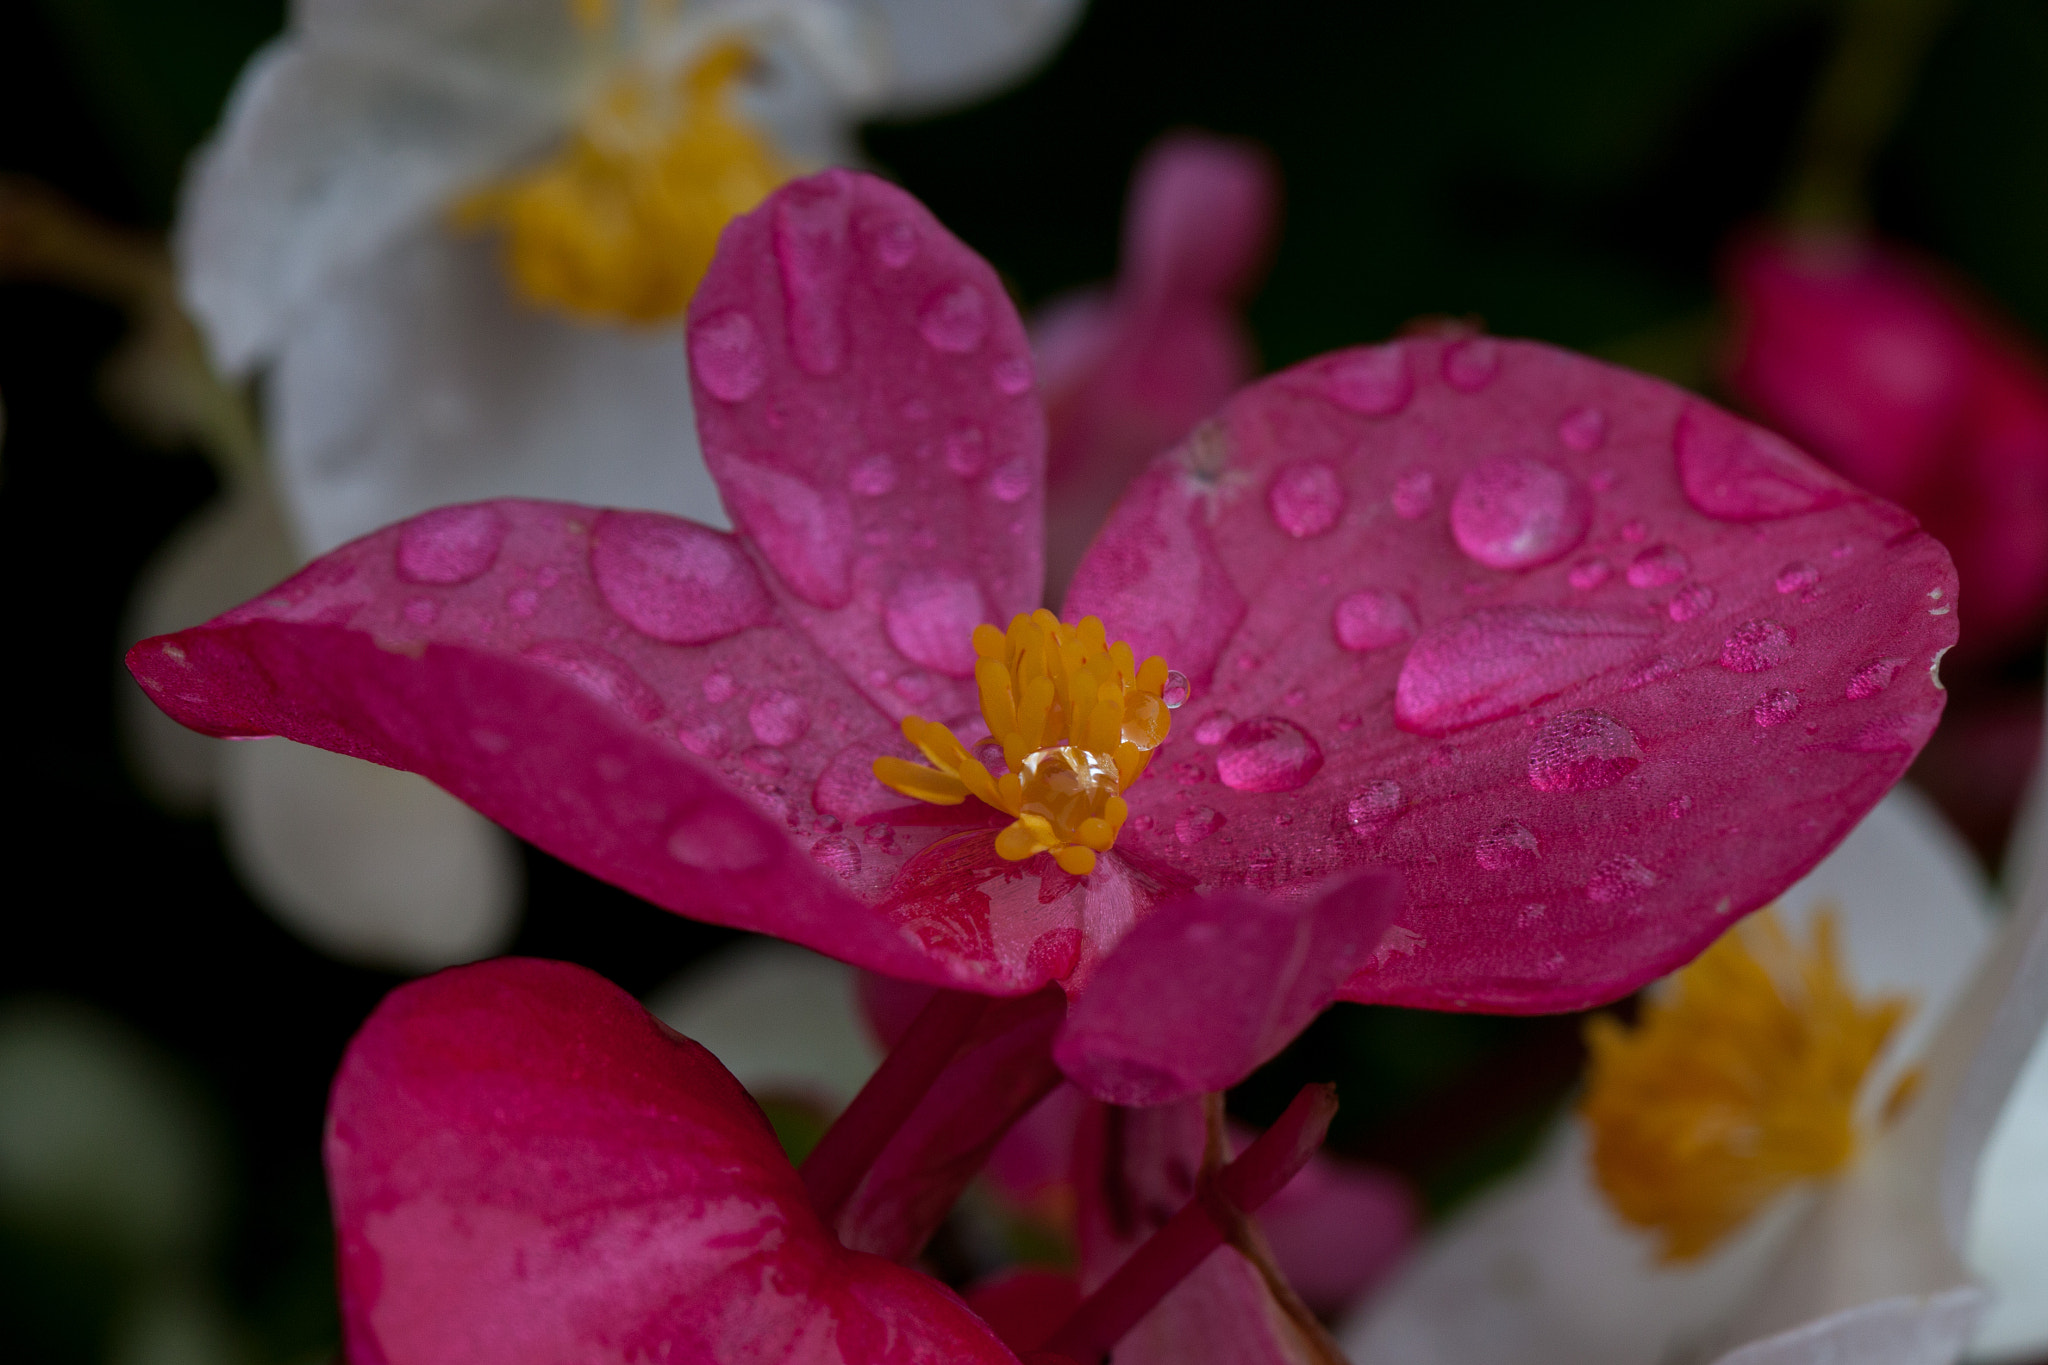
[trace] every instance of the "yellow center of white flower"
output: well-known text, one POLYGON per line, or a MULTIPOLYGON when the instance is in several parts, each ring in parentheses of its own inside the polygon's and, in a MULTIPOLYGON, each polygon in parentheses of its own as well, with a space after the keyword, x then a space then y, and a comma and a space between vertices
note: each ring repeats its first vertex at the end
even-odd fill
POLYGON ((1130 811, 1121 794, 1140 776, 1170 728, 1170 709, 1162 694, 1170 679, 1166 661, 1155 655, 1138 664, 1128 642, 1107 642, 1103 623, 1092 615, 1070 627, 1044 609, 1014 617, 1007 632, 987 623, 975 628, 976 679, 988 735, 970 751, 948 727, 913 715, 902 722, 903 735, 930 760, 930 768, 889 755, 874 760, 876 779, 903 795, 937 804, 960 804, 970 795, 1015 818, 996 838, 996 851, 1015 862, 1049 850, 1062 868, 1077 877, 1093 871, 1097 854, 1111 848, 1130 811))
POLYGON ((1646 1004, 1633 1029, 1605 1015, 1588 1023, 1591 1062, 1582 1111, 1592 1138, 1592 1167, 1599 1187, 1623 1220, 1657 1233, 1661 1260, 1679 1262, 1700 1258, 1793 1183, 1831 1174, 1848 1164, 1857 1149, 1855 1110, 1862 1079, 1909 1005, 1903 997, 1859 998, 1838 960, 1835 915, 1825 910, 1816 917, 1811 947, 1797 946, 1769 908, 1727 933, 1646 1004))
MULTIPOLYGON (((753 60, 745 45, 730 41, 712 48, 686 69, 665 79, 633 66, 621 70, 606 83, 561 147, 546 161, 468 194, 455 208, 458 226, 498 228, 504 233, 506 269, 517 292, 529 301, 591 320, 658 323, 681 315, 705 272, 726 222, 751 209, 798 170, 734 110, 731 93, 753 60)), ((602 0, 573 0, 579 20, 602 23, 607 13, 602 0)))

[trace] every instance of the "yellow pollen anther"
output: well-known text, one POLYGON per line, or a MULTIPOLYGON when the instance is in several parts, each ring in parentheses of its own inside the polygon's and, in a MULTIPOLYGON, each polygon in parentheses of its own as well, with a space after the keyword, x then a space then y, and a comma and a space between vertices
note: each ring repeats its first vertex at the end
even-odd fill
POLYGON ((1768 908, 1726 934, 1645 1005, 1635 1028, 1601 1015, 1588 1023, 1591 1064, 1582 1111, 1592 1138, 1591 1163, 1599 1186, 1622 1219, 1657 1233, 1661 1260, 1678 1263, 1702 1256, 1790 1185, 1844 1168, 1856 1151, 1855 1111, 1862 1078, 1909 1006, 1903 997, 1858 998, 1838 959, 1834 912, 1816 916, 1811 947, 1798 946, 1768 908))
MULTIPOLYGON (((517 292, 530 301, 588 319, 656 323, 681 315, 702 277, 726 222, 753 207, 798 170, 731 109, 731 91, 753 60, 745 47, 735 42, 716 47, 680 76, 662 81, 638 69, 623 71, 604 88, 563 146, 548 161, 467 195, 453 210, 458 227, 498 227, 504 231, 507 269, 517 292)), ((601 0, 577 0, 574 13, 595 23, 607 12, 601 0)))
POLYGON ((905 796, 939 804, 959 804, 971 795, 1014 818, 994 842, 1000 857, 1016 862, 1047 851, 1069 875, 1086 876, 1113 845, 1130 811, 1121 793, 1140 776, 1170 727, 1170 711, 1161 697, 1169 674, 1164 660, 1155 656, 1138 663, 1128 643, 1107 641, 1102 621, 1091 616, 1070 627, 1043 609, 1013 618, 1007 631, 986 623, 973 631, 976 683, 988 737, 971 751, 947 727, 913 715, 902 722, 903 735, 930 761, 930 768, 890 755, 873 760, 876 779, 905 796))

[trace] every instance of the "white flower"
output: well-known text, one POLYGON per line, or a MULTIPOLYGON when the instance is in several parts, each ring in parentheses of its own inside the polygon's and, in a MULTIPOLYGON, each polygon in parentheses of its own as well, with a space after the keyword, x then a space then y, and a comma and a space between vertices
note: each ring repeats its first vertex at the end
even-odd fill
MULTIPOLYGON (((1454 1218, 1341 1333, 1355 1365, 1417 1365, 1484 1360, 1500 1365, 1649 1365, 1717 1361, 1727 1365, 1814 1365, 1837 1361, 1932 1365, 1960 1358, 1986 1301, 1959 1256, 1979 1154, 2031 1043, 2048 1017, 2048 939, 2041 908, 2048 886, 2035 886, 2018 916, 1997 924, 1975 865, 1922 799, 1900 788, 1779 904, 1796 943, 1829 903, 1839 908, 1845 976, 1867 1008, 1884 995, 1907 995, 1912 1007, 1850 1095, 1859 1151, 1845 1168, 1748 1209, 1701 1256, 1673 1261, 1660 1256, 1686 1233, 1633 1225, 1615 1212, 1616 1167, 1596 1167, 1601 1141, 1613 1142, 1614 1093, 1561 1122, 1531 1167, 1454 1218)), ((1659 1000, 1677 1002, 1702 979, 1680 976, 1659 1000)), ((1821 1117, 1826 1098, 1808 1091, 1796 1097, 1821 1117)), ((1731 1025, 1707 1046, 1730 1045, 1740 1031, 1731 1025)), ((1654 1183, 1636 1194, 1657 1202, 1654 1183)))
POLYGON ((663 509, 723 525, 722 509, 697 452, 678 315, 723 223, 789 174, 851 156, 847 132, 856 117, 923 109, 994 88, 1043 59, 1077 15, 1081 0, 299 0, 288 33, 253 59, 189 182, 176 242, 185 297, 225 372, 268 371, 266 420, 281 491, 306 554, 438 504, 511 494, 663 509))

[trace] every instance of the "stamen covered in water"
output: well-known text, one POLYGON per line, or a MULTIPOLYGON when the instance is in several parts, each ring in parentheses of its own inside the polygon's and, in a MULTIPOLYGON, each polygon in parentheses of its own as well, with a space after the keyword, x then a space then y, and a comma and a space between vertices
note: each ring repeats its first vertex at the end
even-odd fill
MULTIPOLYGON (((529 301, 592 320, 656 323, 681 315, 709 264, 721 232, 730 219, 751 209, 799 170, 732 110, 732 89, 753 61, 745 46, 730 41, 712 49, 688 70, 665 80, 638 68, 623 70, 600 92, 563 146, 545 162, 467 195, 454 209, 458 227, 503 229, 506 267, 518 292, 529 301)), ((603 8, 581 3, 576 13, 602 20, 603 8)))
POLYGON ((1679 1263, 1703 1256, 1788 1186, 1839 1171, 1855 1156, 1855 1112, 1861 1080, 1910 1004, 1896 995, 1859 999, 1839 960, 1835 914, 1817 914, 1810 948, 1796 944, 1770 908, 1727 933, 1648 1002, 1633 1029, 1605 1015, 1589 1021, 1590 1069, 1582 1111, 1592 1137, 1591 1165, 1599 1187, 1622 1219, 1658 1234, 1660 1259, 1679 1263))
POLYGON ((1007 632, 987 623, 975 628, 976 678, 988 737, 969 750, 948 727, 913 715, 902 722, 903 733, 931 762, 929 767, 889 755, 872 764, 878 781, 904 795, 936 804, 960 804, 970 795, 1015 818, 996 839, 996 852, 1014 862, 1048 851, 1069 874, 1086 876, 1114 842, 1129 812, 1122 794, 1141 774, 1170 727, 1169 707, 1161 697, 1170 673, 1163 658, 1153 656, 1138 664, 1127 642, 1107 642, 1103 622, 1092 616, 1069 626, 1044 609, 1014 617, 1007 632))

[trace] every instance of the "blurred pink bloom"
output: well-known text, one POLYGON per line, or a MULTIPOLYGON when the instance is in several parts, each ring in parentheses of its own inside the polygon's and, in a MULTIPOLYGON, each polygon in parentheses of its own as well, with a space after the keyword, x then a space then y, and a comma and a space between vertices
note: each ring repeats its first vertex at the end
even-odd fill
POLYGON ((1146 153, 1135 174, 1126 211, 1121 271, 1113 288, 1086 291, 1055 302, 1034 319, 1032 333, 1049 426, 1047 461, 1047 600, 1060 602, 1072 573, 1126 485, 1152 457, 1170 448, 1255 373, 1255 348, 1239 314, 1264 271, 1277 226, 1280 192, 1277 172, 1268 156, 1253 144, 1187 132, 1167 136, 1146 153))
POLYGON ((2038 640, 2048 596, 2048 371, 2034 348, 1941 268, 1895 246, 1851 237, 1807 237, 1758 231, 1737 241, 1725 266, 1737 324, 1727 364, 1729 385, 1744 403, 1847 476, 1911 511, 1951 550, 1968 596, 1962 645, 1975 658, 2038 640))
POLYGON ((1036 607, 1042 584, 1044 423, 1022 327, 991 269, 899 190, 858 173, 830 172, 788 185, 730 228, 692 307, 691 342, 702 444, 739 529, 729 535, 658 514, 509 500, 436 510, 344 546, 244 608, 130 651, 130 668, 167 712, 207 734, 279 734, 422 773, 516 833, 668 909, 789 939, 893 976, 1005 995, 1059 982, 1074 1002, 1057 1050, 1063 1068, 1105 1099, 1158 1102, 1219 1087, 1263 1061, 1332 997, 1457 1009, 1561 1011, 1613 998, 1680 964, 1815 862, 1896 779, 1941 715, 1932 665, 1956 637, 1948 555, 1898 510, 1829 473, 1777 438, 1660 382, 1529 342, 1420 338, 1330 354, 1248 387, 1134 482, 1077 572, 1067 606, 1187 674, 1195 693, 1146 773, 1128 788, 1129 822, 1088 876, 996 853, 1005 817, 981 805, 910 805, 872 777, 875 755, 909 755, 900 719, 975 715, 973 627, 1036 607))

